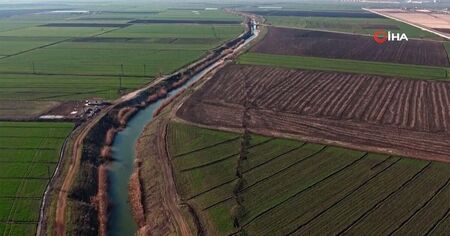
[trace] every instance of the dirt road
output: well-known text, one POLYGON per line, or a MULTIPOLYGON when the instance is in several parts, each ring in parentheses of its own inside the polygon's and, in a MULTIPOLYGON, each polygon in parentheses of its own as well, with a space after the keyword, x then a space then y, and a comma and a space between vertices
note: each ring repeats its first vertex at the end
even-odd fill
POLYGON ((65 235, 65 216, 67 204, 67 199, 69 191, 80 165, 81 155, 82 155, 83 141, 90 130, 96 123, 100 119, 100 115, 98 117, 86 124, 82 129, 79 136, 76 139, 73 145, 72 158, 70 166, 62 186, 58 195, 56 211, 55 223, 54 234, 58 236, 65 235))
POLYGON ((181 200, 178 194, 173 174, 172 169, 170 158, 166 144, 167 126, 168 128, 169 119, 162 119, 161 122, 158 122, 158 134, 162 134, 156 136, 158 137, 157 148, 159 162, 163 176, 162 180, 163 180, 165 195, 164 201, 174 220, 175 220, 179 235, 192 235, 189 225, 182 213, 180 206, 181 204, 181 200))

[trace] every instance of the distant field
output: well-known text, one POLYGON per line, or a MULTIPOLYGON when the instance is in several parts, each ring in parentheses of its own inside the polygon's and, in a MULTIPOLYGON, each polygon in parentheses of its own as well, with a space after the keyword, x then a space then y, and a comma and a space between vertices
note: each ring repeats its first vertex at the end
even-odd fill
MULTIPOLYGON (((63 76, 57 75, 53 76, 45 75, 0 74, 0 100, 13 101, 52 101, 79 100, 85 97, 102 97, 106 99, 113 99, 117 97, 120 84, 119 77, 106 77, 84 76, 63 76)), ((126 90, 131 90, 151 81, 147 78, 122 77, 122 88, 126 90)))
POLYGON ((122 11, 115 9, 86 14, 51 13, 31 14, 17 14, 0 20, 0 117, 24 117, 28 110, 30 114, 38 114, 47 109, 55 101, 63 101, 82 100, 88 98, 99 98, 111 100, 119 96, 118 90, 130 91, 150 82, 155 77, 171 73, 199 59, 213 49, 243 32, 243 28, 240 24, 242 18, 220 11, 165 10, 151 11, 122 11), (17 111, 11 110, 11 105, 15 101, 33 101, 36 106, 33 110, 24 103, 16 103, 17 111), (192 24, 162 24, 167 20, 174 20, 192 22, 192 24), (154 24, 129 23, 137 20, 156 20, 154 24), (123 85, 119 85, 121 76, 123 85))
POLYGON ((276 54, 280 55, 307 56, 340 59, 344 59, 381 62, 420 65, 448 67, 450 66, 449 58, 442 42, 419 40, 413 40, 398 42, 393 42, 389 41, 381 45, 376 43, 372 37, 339 33, 325 32, 274 27, 269 27, 269 31, 261 42, 252 47, 251 52, 276 54))
POLYGON ((383 18, 382 16, 372 13, 359 10, 353 11, 347 10, 343 11, 335 10, 302 10, 280 9, 281 10, 275 9, 267 9, 263 11, 251 11, 253 13, 264 16, 286 16, 309 17, 318 17, 341 18, 368 18, 370 19, 383 18))
POLYGON ((241 162, 242 179, 239 184, 236 170, 240 147, 240 140, 237 134, 215 131, 177 123, 171 123, 168 134, 168 145, 174 168, 178 190, 183 200, 189 202, 200 217, 209 234, 225 235, 240 232, 250 235, 301 234, 336 234, 340 233, 360 235, 369 233, 403 235, 418 234, 441 235, 445 234, 448 220, 448 192, 450 188, 450 169, 448 164, 424 161, 365 152, 292 140, 278 139, 252 135, 248 147, 247 159, 241 162), (237 220, 233 221, 236 208, 240 209, 237 220))
POLYGON ((39 210, 43 194, 47 184, 56 167, 59 157, 59 153, 65 138, 73 128, 73 124, 65 123, 38 123, 0 122, 0 214, 0 234, 5 235, 34 235, 36 230, 37 223, 39 216, 39 210))
POLYGON ((209 10, 211 11, 200 9, 196 10, 182 9, 168 9, 166 10, 149 12, 125 11, 104 11, 99 14, 95 14, 85 15, 78 17, 74 18, 74 20, 81 21, 92 21, 96 20, 101 21, 128 21, 141 19, 148 20, 152 19, 157 20, 180 20, 184 19, 193 20, 202 20, 206 21, 211 20, 238 20, 241 18, 225 13, 220 10, 209 10))
POLYGON ((275 66, 288 68, 307 69, 330 71, 349 72, 365 74, 397 76, 415 79, 444 80, 448 80, 448 68, 432 67, 400 64, 373 62, 338 59, 333 59, 314 57, 296 56, 280 55, 260 53, 247 53, 238 58, 238 64, 260 65, 275 66))
MULTIPOLYGON (((42 114, 48 111, 59 104, 59 102, 51 101, 20 101, 10 100, 12 101, 4 100, 0 100, 0 119, 10 120, 11 119, 28 119, 37 117, 42 114)), ((14 94, 10 96, 17 96, 17 94, 14 94)))
POLYGON ((102 28, 88 27, 61 27, 46 27, 36 27, 31 29, 11 31, 4 33, 0 33, 0 41, 4 37, 7 44, 3 50, 0 49, 0 55, 8 55, 35 48, 29 52, 7 58, 0 59, 0 72, 11 72, 32 73, 34 68, 34 73, 67 74, 94 75, 107 75, 116 76, 122 74, 122 64, 124 75, 139 76, 153 76, 169 73, 199 58, 209 50, 238 35, 243 29, 239 26, 232 26, 210 25, 206 26, 192 25, 181 26, 177 25, 153 24, 149 25, 139 25, 122 28, 109 32, 102 28), (91 34, 95 32, 101 33, 101 37, 95 37, 83 38, 83 34, 91 34), (43 48, 38 48, 39 46, 54 43, 62 40, 66 41, 43 48), (31 37, 29 42, 26 37, 19 36, 23 34, 31 37), (34 37, 39 37, 38 41, 34 41, 34 37), (38 36, 44 33, 48 36, 38 36), (74 39, 76 33, 80 34, 74 39))
POLYGON ((306 29, 314 29, 363 34, 368 34, 372 35, 376 30, 381 29, 389 30, 393 32, 399 32, 406 33, 409 38, 441 39, 439 36, 403 23, 389 19, 383 18, 354 18, 342 17, 338 18, 334 17, 319 17, 315 16, 311 17, 285 16, 266 16, 268 23, 275 26, 279 26, 306 29))
POLYGON ((82 100, 86 98, 100 98, 112 100, 118 97, 120 88, 124 91, 130 91, 152 81, 152 79, 142 77, 138 78, 134 77, 123 77, 121 85, 119 77, 77 76, 18 74, 0 74, 0 118, 6 118, 10 119, 17 118, 32 118, 48 110, 60 101, 71 101, 82 100))

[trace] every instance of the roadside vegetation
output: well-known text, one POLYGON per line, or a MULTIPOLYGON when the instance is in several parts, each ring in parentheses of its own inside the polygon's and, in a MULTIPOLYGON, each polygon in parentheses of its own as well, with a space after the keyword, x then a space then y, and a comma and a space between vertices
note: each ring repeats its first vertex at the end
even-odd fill
POLYGON ((201 218, 208 233, 221 235, 239 233, 251 235, 296 234, 309 234, 313 233, 332 234, 339 232, 353 234, 361 234, 370 230, 379 234, 405 234, 416 233, 438 235, 443 232, 449 209, 448 196, 450 177, 450 168, 447 164, 372 153, 299 141, 251 135, 246 157, 243 161, 240 157, 240 140, 238 134, 206 129, 179 123, 170 123, 167 141, 179 192, 183 200, 191 204, 201 218), (241 160, 240 166, 242 177, 236 176, 237 160, 241 160), (235 216, 240 216, 236 225, 235 216), (237 210, 236 201, 241 205, 237 210), (427 220, 423 221, 425 215, 427 220))
POLYGON ((60 150, 66 137, 73 128, 73 124, 65 123, 0 122, 0 234, 5 235, 31 235, 35 234, 36 229, 39 218, 39 212, 43 195, 48 183, 54 172, 60 157, 60 150))

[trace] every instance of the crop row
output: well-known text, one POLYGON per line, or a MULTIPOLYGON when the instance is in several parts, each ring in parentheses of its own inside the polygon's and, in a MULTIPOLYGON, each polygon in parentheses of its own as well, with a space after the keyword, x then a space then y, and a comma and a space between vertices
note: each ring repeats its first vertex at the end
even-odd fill
MULTIPOLYGON (((342 232, 357 234, 376 232, 381 234, 415 232, 439 231, 446 219, 446 208, 438 209, 439 204, 444 204, 450 181, 450 172, 447 164, 409 159, 393 156, 355 151, 347 149, 282 139, 270 139, 250 148, 247 160, 243 162, 245 183, 239 195, 242 199, 245 214, 241 220, 243 232, 253 235, 304 234, 335 234, 342 232), (423 216, 427 216, 427 220, 423 221, 423 216), (413 224, 419 221, 423 223, 413 224)), ((196 162, 200 165, 205 158, 220 159, 220 156, 227 156, 239 151, 239 145, 231 145, 223 135, 230 134, 177 123, 172 123, 169 129, 169 148, 187 151, 190 155, 177 157, 172 156, 174 164, 175 176, 182 198, 191 203, 195 210, 206 223, 208 232, 220 234, 231 234, 236 233, 230 213, 233 205, 233 188, 237 180, 234 171, 238 155, 223 162, 204 165, 189 171, 182 171, 186 166, 196 162), (217 138, 207 141, 218 144, 188 152, 189 144, 185 145, 183 140, 189 140, 189 133, 208 132, 217 138), (180 162, 182 158, 191 159, 180 162)), ((191 143, 199 141, 198 136, 192 136, 191 143)), ((262 136, 252 135, 252 139, 262 139, 262 136)))
POLYGON ((2 132, 0 136, 1 143, 0 150, 0 234, 5 235, 27 235, 34 234, 39 216, 39 211, 43 194, 48 182, 54 171, 59 157, 59 152, 63 143, 64 139, 74 126, 68 123, 61 123, 55 124, 51 123, 13 122, 0 122, 0 129, 2 132))

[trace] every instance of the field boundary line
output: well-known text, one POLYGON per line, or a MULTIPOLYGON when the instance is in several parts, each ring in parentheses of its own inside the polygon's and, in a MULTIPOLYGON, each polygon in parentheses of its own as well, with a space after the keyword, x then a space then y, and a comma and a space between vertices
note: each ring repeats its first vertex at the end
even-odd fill
MULTIPOLYGON (((209 162, 199 165, 183 169, 182 169, 178 172, 185 172, 200 168, 219 163, 223 161, 225 161, 235 156, 239 155, 239 153, 233 153, 235 154, 231 154, 220 159, 209 162)), ((270 140, 266 140, 249 147, 249 151, 250 150, 255 147, 265 144, 271 141, 272 139, 270 140)), ((238 138, 240 138, 239 136, 238 138)))
POLYGON ((249 146, 249 149, 253 149, 252 148, 260 146, 268 143, 277 139, 273 137, 271 138, 270 138, 261 142, 254 144, 249 146))
MULTIPOLYGON (((243 173, 244 174, 252 171, 253 170, 258 168, 270 162, 290 153, 300 149, 307 144, 306 143, 306 142, 301 145, 297 147, 293 148, 270 159, 251 168, 241 173, 243 173)), ((203 208, 202 211, 208 210, 209 209, 213 207, 229 200, 233 198, 233 196, 230 196, 228 197, 203 208)), ((238 178, 234 178, 233 181, 237 179, 238 178)), ((221 184, 221 185, 225 185, 226 183, 225 184, 221 184)))
POLYGON ((55 95, 48 96, 42 97, 38 97, 34 99, 38 101, 44 100, 60 98, 70 96, 80 95, 84 95, 94 93, 94 94, 97 93, 111 91, 108 89, 103 89, 101 90, 92 90, 81 92, 66 93, 55 95))
POLYGON ((223 186, 231 183, 237 179, 238 178, 234 178, 230 180, 229 180, 218 185, 216 185, 210 188, 195 194, 190 197, 187 198, 187 200, 191 200, 197 197, 207 193, 223 186))
MULTIPOLYGON (((375 169, 379 166, 383 164, 387 161, 395 157, 393 156, 388 156, 388 158, 387 158, 381 162, 380 162, 375 165, 373 165, 370 169, 370 170, 374 170, 375 169)), ((399 159, 401 159, 400 157, 399 159)))
POLYGON ((406 223, 410 222, 410 220, 414 218, 415 215, 431 203, 434 198, 439 194, 448 186, 450 182, 450 178, 448 178, 446 182, 439 188, 434 192, 433 196, 432 196, 417 209, 404 221, 393 231, 389 234, 389 236, 392 235, 402 228, 406 223))
MULTIPOLYGON (((317 181, 286 198, 279 203, 267 208, 252 218, 242 225, 242 228, 248 225, 255 220, 263 215, 267 214, 270 211, 281 205, 300 194, 314 187, 324 181, 339 173, 344 170, 360 161, 366 157, 370 154, 366 152, 361 156, 355 160, 347 164, 340 168, 340 169, 336 170, 323 178, 317 181)), ((229 235, 236 235, 241 231, 237 231, 229 235)))
POLYGON ((308 155, 304 157, 298 161, 293 163, 290 165, 283 168, 276 172, 272 173, 272 174, 265 177, 248 186, 246 186, 243 190, 242 188, 242 192, 244 192, 249 189, 258 184, 265 181, 270 178, 291 168, 296 165, 301 163, 325 151, 329 146, 325 145, 323 147, 315 152, 308 155))
POLYGON ((5 59, 8 58, 14 57, 20 55, 37 50, 45 48, 56 45, 61 43, 68 42, 71 40, 78 38, 92 38, 103 35, 103 34, 115 31, 122 28, 113 28, 115 29, 105 31, 98 34, 94 34, 89 36, 83 37, 69 37, 62 40, 43 45, 33 48, 22 51, 15 53, 2 57, 0 57, 0 61, 5 59))
POLYGON ((201 168, 216 164, 227 160, 239 155, 239 153, 234 153, 220 159, 209 162, 199 165, 183 169, 180 170, 180 172, 185 172, 190 171, 201 168))
POLYGON ((217 143, 211 144, 211 145, 199 148, 186 152, 178 154, 173 156, 173 158, 176 158, 191 154, 196 152, 208 149, 223 144, 237 140, 241 137, 238 136, 236 137, 222 141, 217 143))
POLYGON ((308 142, 304 142, 304 143, 296 147, 292 148, 287 151, 277 155, 270 159, 263 162, 248 169, 244 171, 243 170, 243 174, 250 172, 255 169, 260 167, 277 159, 283 156, 298 150, 305 146, 307 143, 308 142))
MULTIPOLYGON (((305 143, 288 151, 278 155, 275 157, 265 162, 259 164, 243 172, 243 174, 253 171, 253 170, 258 168, 261 166, 282 156, 290 153, 299 149, 307 144, 305 141, 305 143)), ((227 181, 220 184, 214 186, 208 189, 198 193, 192 196, 187 198, 187 200, 191 200, 194 198, 218 188, 231 183, 237 179, 238 178, 234 178, 232 179, 227 181)), ((258 144, 260 144, 269 142, 271 140, 267 140, 265 141, 258 144)), ((257 144, 255 145, 253 145, 253 147, 257 146, 257 144)), ((251 149, 252 148, 248 149, 251 150, 251 149)), ((208 208, 210 207, 205 207, 208 208)))
POLYGON ((401 190, 410 183, 412 182, 419 176, 427 169, 429 168, 432 163, 431 160, 430 162, 422 168, 415 174, 396 189, 375 204, 369 209, 349 225, 339 232, 338 231, 337 236, 342 235, 350 229, 356 224, 367 217, 371 212, 379 207, 384 201, 388 199, 399 191, 401 190))
MULTIPOLYGON (((334 203, 314 216, 306 222, 302 224, 295 229, 288 233, 288 235, 292 235, 293 234, 298 230, 312 222, 312 221, 316 219, 326 212, 340 203, 346 199, 354 193, 363 187, 368 183, 377 177, 385 171, 393 166, 398 163, 401 159, 402 158, 398 158, 397 160, 391 163, 387 166, 366 180, 354 189, 349 192, 340 199, 338 200, 334 203)), ((378 165, 386 162, 386 160, 393 158, 390 156, 381 162, 376 164, 375 166, 379 166, 378 165)), ((296 218, 289 222, 288 224, 298 219, 298 217, 296 217, 296 218)))
POLYGON ((450 208, 448 208, 446 212, 439 220, 435 222, 431 228, 426 232, 425 236, 427 236, 431 234, 439 225, 445 221, 445 219, 449 217, 450 215, 450 208))
POLYGON ((233 196, 230 196, 226 198, 212 204, 203 208, 202 211, 205 211, 218 205, 231 199, 233 199, 233 196))

